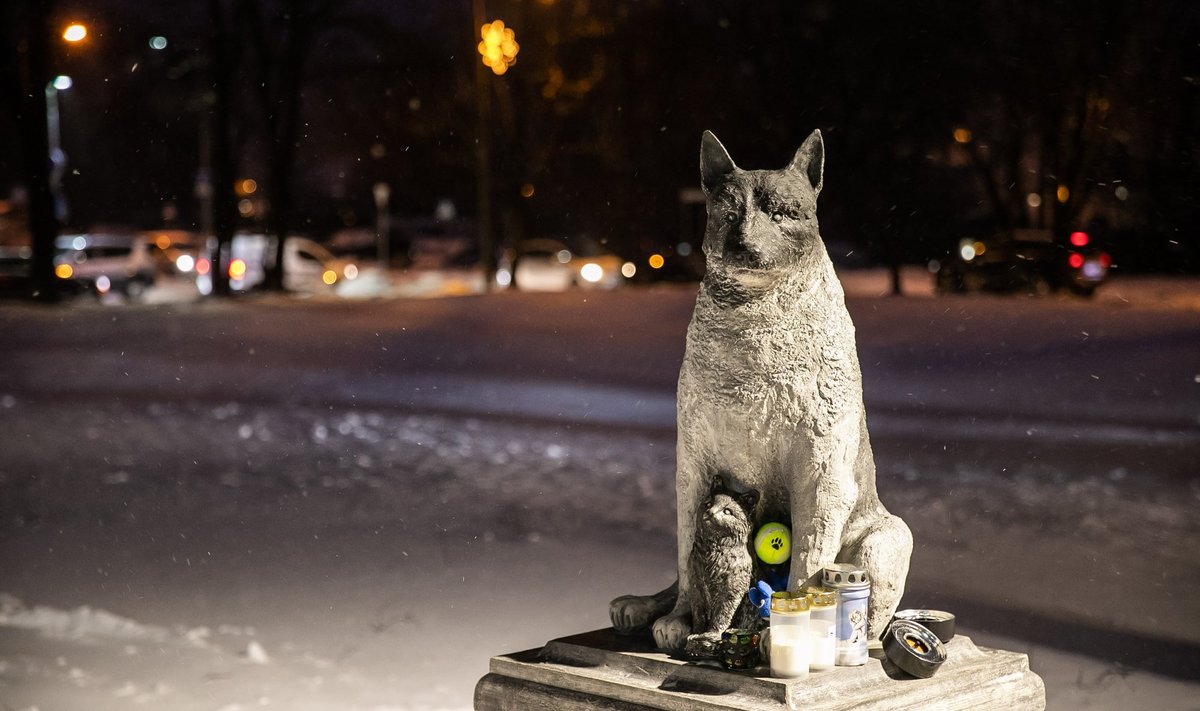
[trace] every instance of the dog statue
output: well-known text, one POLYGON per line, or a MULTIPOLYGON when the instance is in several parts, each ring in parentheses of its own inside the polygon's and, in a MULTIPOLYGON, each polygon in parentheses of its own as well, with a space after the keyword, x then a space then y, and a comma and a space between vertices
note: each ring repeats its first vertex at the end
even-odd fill
POLYGON ((852 563, 866 570, 872 585, 867 619, 871 636, 879 637, 902 596, 912 550, 912 535, 904 522, 886 510, 877 496, 874 461, 868 437, 854 330, 841 287, 819 233, 816 210, 823 179, 824 147, 820 131, 814 131, 782 170, 741 170, 711 131, 703 133, 700 159, 702 186, 707 199, 707 224, 703 248, 708 263, 688 332, 677 395, 677 490, 678 582, 651 596, 623 596, 610 602, 610 617, 618 632, 630 633, 650 627, 660 649, 680 651, 690 634, 696 582, 687 570, 701 505, 715 473, 726 473, 734 490, 760 492, 754 521, 790 521, 792 540, 789 577, 793 591, 820 574, 824 566, 837 562, 852 563))

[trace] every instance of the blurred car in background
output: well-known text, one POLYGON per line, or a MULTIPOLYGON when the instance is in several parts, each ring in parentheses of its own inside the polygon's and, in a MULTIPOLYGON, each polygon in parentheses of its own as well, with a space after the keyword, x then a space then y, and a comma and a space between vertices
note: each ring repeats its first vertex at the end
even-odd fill
POLYGON ((211 265, 207 256, 210 250, 209 238, 199 233, 183 230, 152 230, 139 233, 150 243, 152 255, 158 264, 161 274, 168 276, 178 276, 194 281, 203 275, 208 274, 211 265))
POLYGON ((612 289, 621 286, 635 271, 634 265, 613 254, 594 248, 585 248, 574 251, 563 242, 555 239, 542 238, 524 241, 501 256, 497 267, 496 282, 499 287, 510 287, 514 282, 517 289, 525 291, 562 291, 575 287, 587 289, 612 289))
POLYGON ((102 296, 113 291, 137 300, 155 280, 158 266, 151 252, 151 245, 145 236, 136 234, 104 233, 63 234, 56 239, 55 275, 66 284, 74 286, 82 291, 92 291, 102 296))
MULTIPOLYGON (((304 293, 317 293, 328 291, 339 294, 354 290, 349 285, 360 278, 361 270, 353 260, 336 257, 323 246, 307 238, 292 236, 286 239, 283 252, 284 266, 284 287, 289 291, 304 293)), ((263 282, 268 264, 274 259, 275 238, 262 234, 236 234, 232 240, 227 268, 231 287, 234 291, 247 291, 263 282)), ((207 293, 203 285, 201 291, 207 293)), ((212 290, 209 282, 207 289, 212 290)))
POLYGON ((957 250, 943 259, 930 261, 929 269, 933 274, 935 291, 942 294, 981 291, 1043 295, 1064 289, 1082 296, 1089 296, 1107 280, 1112 263, 1110 255, 1094 245, 1090 236, 1084 231, 1073 231, 1063 240, 1057 240, 1049 230, 1016 230, 1009 234, 986 240, 964 239, 959 242, 957 250))

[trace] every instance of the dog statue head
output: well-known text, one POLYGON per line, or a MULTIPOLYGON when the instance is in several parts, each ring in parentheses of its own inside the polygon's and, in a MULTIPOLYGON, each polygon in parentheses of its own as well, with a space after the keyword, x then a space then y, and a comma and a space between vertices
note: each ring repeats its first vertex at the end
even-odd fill
POLYGON ((803 270, 825 250, 819 234, 816 212, 818 195, 822 187, 824 154, 822 134, 815 130, 804 142, 788 165, 781 170, 743 170, 737 167, 715 135, 706 130, 702 138, 700 165, 703 190, 707 198, 707 225, 703 246, 707 263, 706 281, 741 291, 757 292, 768 289, 783 277, 803 270))

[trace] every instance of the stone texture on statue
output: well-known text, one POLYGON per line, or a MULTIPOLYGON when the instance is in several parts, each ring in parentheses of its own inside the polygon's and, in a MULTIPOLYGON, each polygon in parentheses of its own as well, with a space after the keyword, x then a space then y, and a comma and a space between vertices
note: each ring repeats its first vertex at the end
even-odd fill
POLYGON ((489 672, 476 686, 474 705, 478 711, 552 710, 569 711, 585 709, 619 711, 650 709, 677 711, 736 709, 745 711, 847 709, 874 710, 916 708, 934 711, 957 709, 1045 709, 1043 680, 1028 669, 1028 658, 1023 654, 979 648, 961 634, 947 644, 948 659, 931 679, 913 679, 894 667, 890 661, 872 658, 863 667, 839 667, 800 679, 773 679, 763 667, 751 672, 732 672, 710 666, 680 661, 652 648, 650 641, 621 636, 607 629, 552 641, 540 649, 492 658, 489 672))
POLYGON ((733 490, 760 492, 755 522, 780 521, 791 524, 790 588, 795 589, 833 562, 848 562, 865 569, 873 582, 868 616, 871 636, 875 639, 892 616, 903 593, 913 542, 907 525, 884 508, 877 495, 874 462, 868 436, 853 324, 845 306, 843 292, 819 233, 815 209, 823 183, 824 146, 820 132, 814 131, 783 170, 749 171, 738 168, 712 133, 704 132, 701 149, 701 176, 709 213, 703 247, 707 266, 688 333, 677 397, 678 434, 676 475, 678 554, 678 586, 652 596, 623 596, 610 603, 610 616, 617 631, 631 633, 651 625, 656 643, 663 649, 680 650, 690 631, 694 581, 687 568, 700 504, 713 474, 724 474, 733 490))

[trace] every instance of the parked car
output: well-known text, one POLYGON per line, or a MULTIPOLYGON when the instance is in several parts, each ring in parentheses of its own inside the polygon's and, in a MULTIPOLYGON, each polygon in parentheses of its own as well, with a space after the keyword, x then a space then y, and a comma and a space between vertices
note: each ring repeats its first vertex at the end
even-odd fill
POLYGON ((515 280, 517 288, 528 291, 562 291, 575 287, 593 289, 613 289, 622 285, 631 271, 619 256, 597 250, 588 250, 581 254, 571 251, 563 241, 543 238, 524 241, 502 256, 498 265, 496 278, 498 286, 507 287, 515 280))
POLYGON ((1112 263, 1109 255, 1094 245, 1087 232, 1073 231, 1062 241, 1046 230, 1020 230, 987 240, 964 239, 959 242, 957 250, 944 259, 931 261, 930 269, 934 276, 935 290, 939 293, 960 293, 972 291, 1021 292, 1042 295, 1065 289, 1081 296, 1089 296, 1107 280, 1112 263))
MULTIPOLYGON (((293 236, 286 239, 284 247, 284 285, 287 290, 298 292, 319 292, 329 290, 340 292, 345 289, 347 283, 357 280, 361 271, 354 261, 336 257, 321 245, 307 238, 293 236)), ((238 234, 232 239, 228 268, 231 288, 236 291, 248 290, 264 281, 268 263, 274 259, 274 238, 263 234, 238 234)))
POLYGON ((58 236, 56 243, 55 274, 61 280, 101 295, 114 291, 137 299, 155 281, 157 266, 148 240, 143 235, 112 233, 86 233, 58 236))
POLYGON ((162 273, 172 276, 181 276, 194 280, 200 275, 207 273, 210 266, 207 256, 210 250, 209 238, 199 233, 182 230, 152 230, 139 233, 151 243, 152 252, 162 273))

